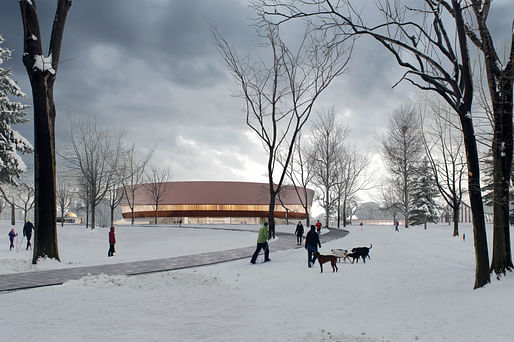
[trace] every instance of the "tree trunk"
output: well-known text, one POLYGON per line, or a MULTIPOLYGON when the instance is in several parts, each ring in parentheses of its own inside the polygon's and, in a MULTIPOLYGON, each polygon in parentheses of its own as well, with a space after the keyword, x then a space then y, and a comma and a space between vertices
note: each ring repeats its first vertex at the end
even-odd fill
POLYGON ((34 118, 34 145, 35 209, 34 213, 35 219, 35 232, 32 263, 36 264, 39 258, 44 256, 59 260, 57 238, 56 216, 57 214, 56 202, 55 149, 55 117, 56 113, 53 96, 53 88, 59 63, 60 51, 66 18, 71 5, 71 0, 58 0, 51 33, 50 46, 48 57, 44 58, 41 45, 41 37, 35 0, 19 0, 24 30, 24 46, 23 61, 29 77, 32 90, 34 118))
POLYGON ((35 236, 33 250, 33 262, 35 265, 40 257, 47 257, 59 260, 56 220, 57 207, 56 209, 55 170, 55 108, 53 100, 53 83, 46 77, 38 72, 32 73, 31 82, 33 91, 34 109, 34 153, 35 165, 34 169, 35 179, 35 236))
POLYGON ((268 239, 275 238, 275 221, 274 217, 275 201, 275 192, 273 189, 273 184, 270 184, 270 199, 268 215, 268 226, 269 232, 268 239))
POLYGON ((458 225, 459 227, 459 221, 460 209, 459 204, 454 201, 453 218, 453 236, 459 236, 459 230, 458 225))
MULTIPOLYGON (((343 226, 345 229, 347 225, 346 222, 346 218, 347 214, 346 213, 346 208, 347 206, 346 195, 345 198, 343 201, 343 226)), ((350 217, 350 222, 351 220, 351 215, 350 217)))
POLYGON ((154 224, 157 225, 158 221, 158 200, 155 204, 155 219, 154 224))
POLYGON ((10 203, 11 205, 11 225, 14 226, 16 225, 16 221, 15 217, 16 213, 15 210, 14 199, 12 203, 10 203))
POLYGON ((509 216, 509 190, 512 162, 512 81, 506 80, 499 83, 500 88, 498 96, 504 101, 498 101, 494 106, 494 128, 492 148, 493 158, 493 253, 491 263, 490 271, 495 273, 498 278, 500 274, 504 274, 513 268, 510 239, 509 216), (511 157, 508 156, 509 152, 511 157))
POLYGON ((471 111, 459 114, 462 126, 467 158, 468 176, 468 185, 470 202, 472 213, 475 255, 476 263, 475 280, 474 289, 481 287, 490 282, 489 269, 489 262, 486 231, 485 226, 485 219, 480 184, 479 160, 475 136, 471 118, 471 111))
POLYGON ((91 230, 93 230, 95 229, 96 213, 96 205, 93 203, 92 202, 91 209, 91 230))
POLYGON ((512 132, 513 108, 513 95, 514 45, 514 30, 511 31, 511 44, 507 63, 502 63, 497 56, 492 38, 487 25, 487 20, 489 12, 489 6, 482 8, 474 5, 473 8, 478 26, 479 39, 471 33, 472 40, 483 53, 490 97, 492 103, 494 126, 492 147, 493 161, 493 216, 493 256, 490 270, 494 271, 497 275, 513 268, 511 250, 510 231, 508 219, 509 215, 509 185, 511 176, 513 151, 513 136, 512 132))
MULTIPOLYGON (((404 187, 403 191, 404 199, 404 213, 405 211, 404 217, 405 221, 404 224, 405 228, 409 228, 409 215, 410 217, 409 208, 409 195, 408 180, 408 176, 407 172, 404 172, 404 187)), ((407 156, 404 156, 404 160, 407 160, 407 156)), ((404 168, 407 169, 407 165, 405 165, 404 168)))
POLYGON ((89 214, 90 210, 89 209, 90 205, 89 204, 89 199, 86 204, 86 229, 88 229, 89 225, 89 214))
MULTIPOLYGON (((326 187, 325 198, 325 206, 326 204, 325 213, 325 227, 328 228, 329 224, 330 205, 329 190, 328 186, 326 187)), ((327 177, 328 180, 328 175, 327 177)), ((328 174, 328 172, 326 173, 328 174)))
MULTIPOLYGON (((513 266, 512 259, 510 237, 509 216, 510 212, 509 207, 509 189, 512 165, 512 155, 513 151, 512 138, 512 105, 513 101, 512 86, 512 77, 508 78, 509 68, 502 72, 502 77, 499 77, 498 88, 493 106, 494 114, 494 131, 492 151, 493 157, 493 252, 490 270, 495 272, 498 277, 501 274, 505 274, 507 270, 512 270, 513 266)), ((509 70, 512 71, 512 64, 509 70)))
POLYGON ((61 210, 61 227, 63 227, 64 223, 64 210, 61 210))
POLYGON ((339 195, 337 202, 337 228, 340 228, 341 214, 341 202, 340 197, 339 195))
POLYGON ((110 208, 110 222, 111 228, 114 224, 114 209, 115 209, 112 205, 110 208))

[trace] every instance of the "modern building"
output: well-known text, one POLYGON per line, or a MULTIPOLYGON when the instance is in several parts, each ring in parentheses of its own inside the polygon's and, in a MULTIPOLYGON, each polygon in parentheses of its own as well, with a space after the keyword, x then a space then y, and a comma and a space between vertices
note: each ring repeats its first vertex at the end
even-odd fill
MULTIPOLYGON (((163 194, 157 207, 157 213, 158 223, 165 224, 181 223, 186 224, 259 224, 267 220, 269 208, 269 186, 265 183, 239 182, 205 181, 194 181, 192 182, 168 182, 163 184, 163 194)), ((305 210, 298 194, 303 194, 303 188, 299 188, 297 193, 295 186, 283 186, 279 196, 277 196, 274 212, 277 223, 283 223, 286 219, 295 220, 301 220, 306 218, 305 210)), ((150 184, 145 184, 136 190, 135 195, 134 216, 137 222, 142 223, 154 222, 156 202, 153 198, 150 184)), ((121 205, 123 219, 131 219, 131 209, 125 198, 121 205)), ((314 190, 307 189, 307 207, 310 212, 314 195, 314 190)))

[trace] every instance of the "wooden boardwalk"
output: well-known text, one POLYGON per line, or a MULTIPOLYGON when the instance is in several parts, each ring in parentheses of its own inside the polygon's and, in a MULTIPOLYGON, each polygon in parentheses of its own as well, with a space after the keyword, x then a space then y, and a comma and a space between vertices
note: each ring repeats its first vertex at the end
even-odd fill
MULTIPOLYGON (((47 286, 60 285, 69 280, 76 280, 88 275, 96 275, 100 274, 115 275, 125 275, 130 276, 143 274, 176 270, 213 264, 246 258, 250 258, 255 250, 255 246, 251 246, 241 248, 183 256, 151 260, 129 262, 113 264, 60 269, 8 274, 4 274, 0 275, 0 292, 27 289, 47 286)), ((275 233, 279 239, 270 241, 270 246, 271 254, 275 251, 291 249, 300 247, 296 245, 296 239, 293 234, 279 233, 275 233)), ((341 238, 347 235, 348 231, 337 229, 332 229, 328 233, 320 235, 322 244, 328 241, 341 238)))

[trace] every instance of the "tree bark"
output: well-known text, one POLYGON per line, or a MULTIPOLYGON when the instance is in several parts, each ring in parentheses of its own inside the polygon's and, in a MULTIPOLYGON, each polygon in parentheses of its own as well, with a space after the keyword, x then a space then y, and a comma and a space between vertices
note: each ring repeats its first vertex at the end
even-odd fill
POLYGON ((16 216, 15 206, 14 199, 13 202, 11 204, 11 225, 14 226, 15 226, 16 222, 15 214, 16 216))
POLYGON ((493 158, 493 252, 490 271, 495 273, 498 277, 514 267, 512 260, 510 237, 509 218, 509 197, 513 147, 512 140, 512 117, 513 89, 512 60, 506 69, 501 72, 497 70, 498 76, 496 77, 499 82, 489 81, 495 89, 496 93, 490 96, 493 100, 494 122, 494 128, 492 148, 493 158))
POLYGON ((71 5, 71 0, 58 0, 51 34, 49 54, 47 58, 44 58, 41 45, 41 37, 35 1, 20 0, 20 6, 24 30, 24 48, 23 61, 29 77, 32 89, 34 116, 34 154, 35 164, 34 168, 35 180, 35 232, 32 263, 36 264, 39 258, 44 256, 59 260, 57 239, 56 216, 57 212, 56 203, 55 147, 55 119, 56 113, 53 95, 53 88, 58 67, 62 40, 66 18, 71 5), (36 64, 39 60, 40 64, 36 64))
POLYGON ((459 218, 460 212, 459 203, 456 202, 458 201, 454 201, 453 218, 453 236, 459 236, 459 218))

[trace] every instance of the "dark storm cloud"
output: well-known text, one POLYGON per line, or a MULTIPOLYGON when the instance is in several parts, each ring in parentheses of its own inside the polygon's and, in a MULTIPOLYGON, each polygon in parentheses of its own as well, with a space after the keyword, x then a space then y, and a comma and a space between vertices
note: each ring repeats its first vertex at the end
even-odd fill
MULTIPOLYGON (((183 1, 153 0, 138 1, 116 0, 75 0, 69 13, 64 34, 60 65, 54 91, 57 110, 57 150, 67 145, 68 116, 95 116, 100 127, 111 130, 123 129, 128 143, 135 142, 142 151, 154 150, 153 163, 171 167, 174 178, 183 180, 210 179, 265 181, 265 158, 262 146, 253 133, 246 127, 242 100, 230 96, 239 87, 230 76, 212 41, 209 25, 214 25, 241 55, 253 54, 257 39, 248 19, 253 13, 246 0, 189 0, 183 1)), ((348 72, 335 82, 320 99, 317 106, 320 111, 333 107, 338 115, 353 130, 356 141, 363 150, 376 150, 377 136, 391 111, 405 100, 414 99, 416 94, 406 83, 391 89, 402 73, 391 56, 372 39, 359 39, 348 72)), ((23 37, 20 11, 18 1, 2 1, 0 8, 0 32, 7 41, 3 45, 14 51, 12 60, 6 65, 14 70, 14 77, 29 96, 25 101, 30 104, 30 86, 21 59, 23 37)), ((42 32, 43 48, 47 49, 56 2, 52 0, 41 0, 37 2, 42 32)), ((497 0, 503 10, 501 14, 503 24, 509 15, 510 1, 497 0)), ((29 124, 17 127, 23 135, 31 140, 33 127, 29 124)))

